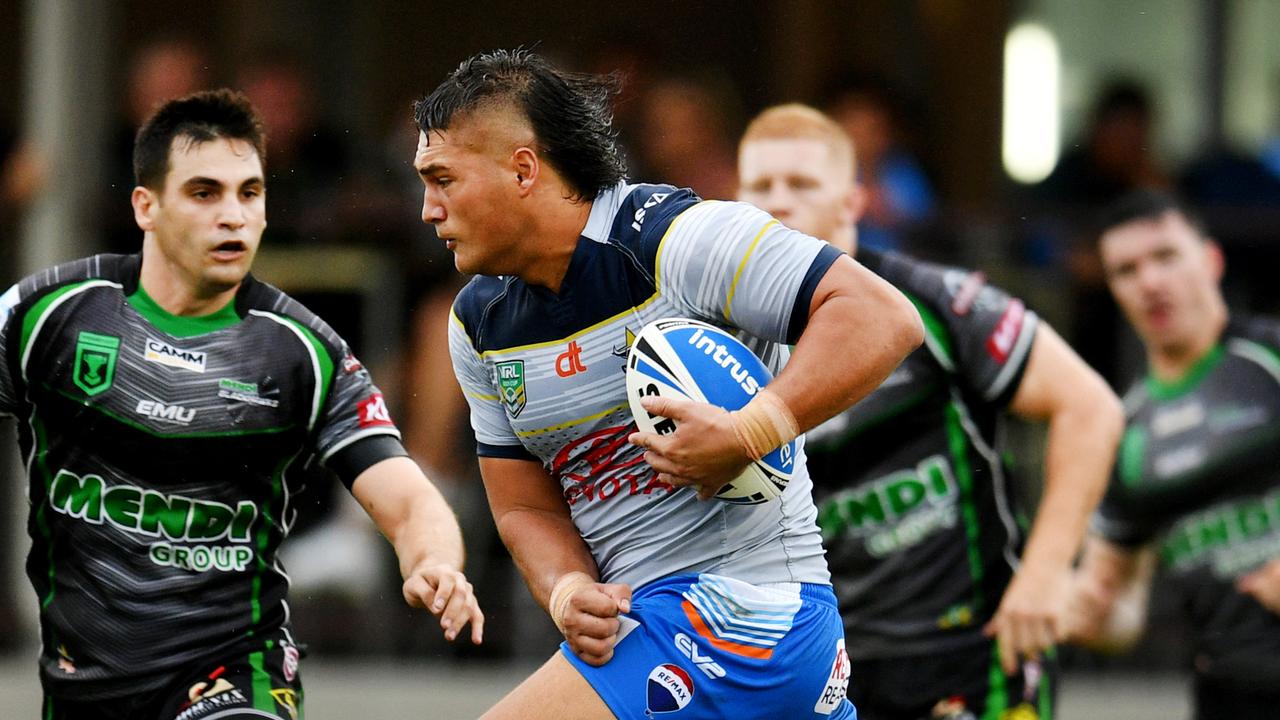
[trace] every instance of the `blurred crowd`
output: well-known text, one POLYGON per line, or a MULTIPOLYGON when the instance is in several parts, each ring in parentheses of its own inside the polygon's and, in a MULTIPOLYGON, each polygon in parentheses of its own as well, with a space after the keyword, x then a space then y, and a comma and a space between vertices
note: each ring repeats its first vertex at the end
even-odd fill
MULTIPOLYGON (((86 239, 85 252, 137 252, 141 238, 130 209, 132 140, 140 121, 160 102, 205 87, 228 85, 245 91, 266 120, 269 224, 264 237, 264 268, 287 267, 305 252, 341 250, 357 264, 349 272, 392 272, 375 283, 290 286, 307 268, 265 279, 277 283, 325 317, 366 358, 388 367, 377 368, 410 452, 450 496, 468 536, 469 571, 490 615, 489 640, 479 653, 544 655, 556 631, 529 599, 494 532, 475 467, 464 403, 449 367, 445 325, 451 301, 462 283, 446 250, 420 220, 421 186, 410 163, 416 135, 408 97, 386 110, 385 136, 356 142, 321 105, 315 76, 288 51, 274 50, 216 67, 208 49, 192 38, 166 38, 142 47, 133 55, 114 115, 104 189, 94 200, 96 237, 86 239), (391 327, 390 337, 369 338, 363 327, 391 327)), ((1255 309, 1274 309, 1280 296, 1254 260, 1276 258, 1270 219, 1280 218, 1280 136, 1259 156, 1216 145, 1179 167, 1160 156, 1155 138, 1161 111, 1142 84, 1119 77, 1102 88, 1082 135, 1067 139, 1058 167, 1037 186, 1009 186, 995 217, 971 218, 957 212, 930 179, 938 174, 919 132, 922 101, 902 97, 876 78, 850 76, 813 98, 772 98, 812 102, 833 116, 853 138, 869 207, 857 230, 864 247, 903 250, 942 261, 1003 258, 1010 288, 1053 306, 1041 308, 1088 361, 1117 387, 1136 369, 1125 365, 1124 337, 1095 256, 1091 218, 1099 207, 1130 190, 1143 187, 1175 189, 1201 210, 1239 270, 1229 275, 1228 292, 1255 309), (997 227, 984 235, 995 247, 971 248, 957 238, 972 237, 968 222, 997 227)), ((414 628, 417 618, 400 604, 394 562, 341 487, 317 471, 301 504, 306 509, 284 558, 293 575, 298 634, 317 645, 335 650, 417 651, 438 641, 414 628)), ((704 198, 734 198, 736 141, 750 112, 737 87, 716 74, 657 75, 639 57, 620 50, 585 65, 583 71, 620 71, 623 83, 615 115, 634 181, 656 180, 691 187, 704 198)), ((12 132, 0 134, 0 282, 16 280, 16 250, 23 214, 49 183, 40 148, 12 132)))

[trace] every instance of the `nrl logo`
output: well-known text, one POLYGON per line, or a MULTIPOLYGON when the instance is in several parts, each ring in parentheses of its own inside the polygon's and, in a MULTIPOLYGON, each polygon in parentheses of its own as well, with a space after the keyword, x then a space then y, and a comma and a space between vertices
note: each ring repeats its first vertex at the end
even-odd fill
POLYGON ((519 360, 497 363, 496 370, 500 394, 507 411, 513 419, 524 409, 527 399, 525 381, 524 362, 519 360))
POLYGON ((120 343, 120 338, 83 331, 79 334, 75 351, 73 383, 88 396, 92 397, 105 391, 111 387, 113 381, 120 343))

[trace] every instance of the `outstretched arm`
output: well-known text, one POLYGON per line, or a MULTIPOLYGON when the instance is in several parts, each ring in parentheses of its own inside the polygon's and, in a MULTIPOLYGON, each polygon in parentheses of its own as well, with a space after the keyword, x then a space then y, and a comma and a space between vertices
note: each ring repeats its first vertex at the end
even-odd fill
POLYGON ((653 397, 641 401, 650 414, 676 419, 678 428, 671 434, 635 433, 630 441, 647 449, 646 460, 660 474, 658 479, 679 486, 698 486, 700 497, 711 497, 718 489, 741 472, 749 462, 842 411, 872 392, 923 339, 923 328, 917 311, 899 291, 851 258, 842 255, 826 272, 814 293, 806 326, 785 369, 743 409, 732 413, 707 404, 653 397))
POLYGON ((484 617, 473 594, 472 587, 461 571, 464 558, 462 538, 455 516, 440 493, 413 461, 405 457, 393 457, 381 461, 364 470, 353 483, 352 492, 393 546, 399 562, 406 602, 412 606, 426 608, 441 618, 440 623, 447 639, 453 640, 467 623, 471 623, 471 641, 477 645, 482 641, 484 617))
POLYGON ((1097 650, 1113 652, 1126 649, 1138 640, 1145 626, 1150 588, 1155 566, 1155 555, 1149 550, 1129 550, 1092 535, 1087 538, 1080 565, 1074 575, 1071 587, 1066 635, 1069 641, 1097 650))
POLYGON ((524 577, 532 595, 547 610, 575 653, 591 665, 602 665, 611 658, 620 624, 617 616, 630 610, 631 589, 628 585, 599 583, 596 564, 570 516, 569 510, 556 482, 538 461, 481 457, 480 468, 498 531, 524 577))
POLYGON ((1087 521, 1103 494, 1124 423, 1122 405, 1103 380, 1045 323, 1038 324, 1027 367, 1009 408, 1021 418, 1049 423, 1042 498, 1019 567, 986 631, 997 637, 1003 668, 1008 674, 1015 671, 1022 656, 1033 660, 1064 636, 1072 563, 1082 544, 1087 521))

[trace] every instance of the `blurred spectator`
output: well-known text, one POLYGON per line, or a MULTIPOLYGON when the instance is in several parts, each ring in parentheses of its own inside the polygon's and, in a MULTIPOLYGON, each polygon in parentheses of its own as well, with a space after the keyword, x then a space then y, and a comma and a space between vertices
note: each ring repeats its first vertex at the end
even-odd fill
POLYGON ((641 182, 661 178, 673 185, 691 188, 705 199, 726 199, 734 197, 736 186, 734 138, 737 131, 729 117, 738 106, 736 98, 729 89, 687 78, 668 78, 654 81, 643 101, 643 124, 641 134, 634 142, 640 168, 633 168, 631 179, 641 182))
POLYGON ((272 207, 271 222, 264 236, 264 243, 276 246, 306 240, 336 241, 347 237, 353 229, 341 220, 339 194, 350 172, 350 152, 341 134, 324 124, 317 110, 315 92, 311 81, 293 58, 279 53, 266 53, 238 72, 238 86, 251 100, 261 113, 268 137, 266 172, 272 207))
POLYGON ((902 232, 911 225, 927 220, 935 210, 934 191, 922 168, 902 146, 899 125, 893 105, 887 93, 873 84, 854 84, 838 93, 827 105, 828 114, 843 127, 859 150, 858 180, 867 202, 866 210, 858 225, 859 243, 866 248, 876 250, 902 250, 902 232))
POLYGON ((1104 89, 1094 107, 1091 123, 1083 138, 1062 156, 1051 174, 1036 189, 1041 200, 1057 204, 1098 206, 1107 203, 1132 190, 1140 188, 1165 188, 1171 183, 1154 152, 1154 112, 1148 90, 1130 79, 1113 80, 1104 89))
POLYGON ((1272 208, 1280 207, 1280 176, 1271 173, 1262 161, 1229 147, 1218 146, 1203 154, 1188 165, 1179 183, 1182 196, 1194 205, 1204 208, 1239 209, 1272 208))
POLYGON ((101 200, 103 251, 129 253, 139 252, 142 234, 136 225, 129 201, 129 197, 135 184, 132 156, 135 134, 145 118, 159 105, 167 100, 209 87, 212 77, 206 51, 192 40, 185 38, 163 38, 144 45, 130 60, 126 87, 123 96, 125 105, 117 111, 115 126, 110 135, 110 155, 107 159, 106 176, 110 188, 101 200))

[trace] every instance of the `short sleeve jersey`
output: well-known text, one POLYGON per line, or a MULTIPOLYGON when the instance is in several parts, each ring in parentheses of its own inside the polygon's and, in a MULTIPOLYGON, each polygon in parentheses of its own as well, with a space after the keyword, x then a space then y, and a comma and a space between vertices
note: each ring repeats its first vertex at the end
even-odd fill
POLYGON ((287 626, 286 576, 275 554, 296 513, 289 500, 298 489, 294 476, 312 456, 330 463, 359 446, 401 447, 381 394, 342 340, 318 318, 272 286, 246 278, 231 308, 197 321, 166 314, 138 288, 140 256, 103 255, 76 261, 29 276, 0 297, 0 414, 15 416, 29 482, 31 551, 26 568, 40 601, 43 682, 52 694, 86 700, 154 689, 188 662, 257 642, 287 626))
POLYGON ((1037 316, 1018 300, 986 282, 983 274, 927 263, 901 255, 859 251, 859 260, 910 298, 923 318, 925 341, 870 396, 811 432, 808 445, 822 531, 852 658, 861 659, 922 655, 984 642, 981 628, 996 608, 1019 557, 1023 538, 1007 471, 996 446, 998 419, 1020 384, 1037 327, 1037 316))
POLYGON ((676 490, 660 481, 626 437, 636 430, 625 390, 624 362, 635 333, 651 321, 668 317, 693 317, 735 331, 776 375, 788 356, 786 345, 803 331, 814 289, 838 253, 821 242, 788 230, 757 208, 734 202, 702 202, 690 192, 663 185, 619 185, 597 196, 558 294, 511 277, 476 277, 458 294, 450 335, 454 368, 468 401, 480 456, 537 460, 559 482, 574 521, 606 581, 639 585, 680 572, 713 572, 749 582, 828 582, 803 453, 798 453, 797 472, 781 499, 754 506, 699 501, 691 489, 676 490))
POLYGON ((1125 397, 1127 421, 1112 482, 1094 520, 1093 529, 1109 541, 1128 548, 1150 544, 1157 551, 1161 569, 1174 581, 1198 639, 1197 671, 1211 676, 1242 681, 1253 679, 1273 687, 1280 683, 1280 618, 1235 589, 1235 580, 1280 557, 1280 324, 1265 318, 1233 320, 1212 350, 1177 383, 1165 383, 1149 377, 1135 384, 1125 397))

